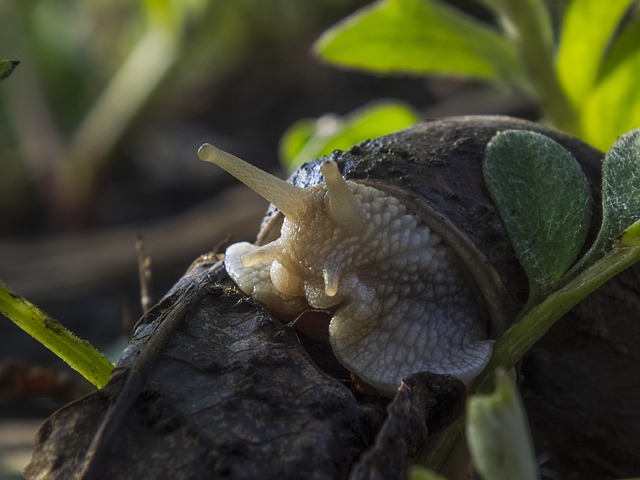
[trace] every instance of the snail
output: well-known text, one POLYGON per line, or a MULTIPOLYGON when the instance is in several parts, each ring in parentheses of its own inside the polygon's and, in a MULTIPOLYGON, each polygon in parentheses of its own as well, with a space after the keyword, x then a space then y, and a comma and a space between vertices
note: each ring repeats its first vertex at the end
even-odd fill
MULTIPOLYGON (((446 128, 432 132, 428 123, 372 141, 303 166, 286 182, 206 143, 197 151, 200 159, 217 164, 273 204, 255 244, 244 242, 231 245, 226 252, 225 269, 241 290, 278 316, 293 317, 310 308, 330 311, 329 341, 337 360, 366 383, 385 395, 394 392, 403 377, 421 371, 454 375, 468 384, 481 372, 491 356, 493 340, 506 326, 526 297, 527 283, 511 249, 498 214, 485 193, 479 156, 487 139, 465 138, 464 119, 449 119, 454 136, 446 138, 446 128), (448 142, 446 158, 438 153, 438 144, 448 142), (280 225, 280 236, 274 235, 280 225)), ((504 119, 485 116, 490 129, 497 133, 504 119)), ((521 127, 558 134, 524 121, 521 127)))

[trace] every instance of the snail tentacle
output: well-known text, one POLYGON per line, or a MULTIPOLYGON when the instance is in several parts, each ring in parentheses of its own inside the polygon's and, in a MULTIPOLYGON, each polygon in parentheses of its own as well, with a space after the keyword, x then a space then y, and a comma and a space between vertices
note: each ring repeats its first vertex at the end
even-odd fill
POLYGON ((361 207, 358 203, 356 198, 350 190, 347 183, 342 177, 335 161, 331 160, 325 160, 320 166, 325 182, 328 198, 329 214, 335 224, 346 230, 355 230, 360 226, 361 220, 361 207))
POLYGON ((229 275, 243 292, 262 304, 267 305, 277 314, 288 316, 295 316, 309 306, 302 295, 289 295, 275 288, 272 278, 272 262, 268 260, 251 266, 247 268, 242 263, 243 257, 260 248, 253 244, 246 242, 241 242, 229 246, 225 255, 225 267, 229 275))
POLYGON ((306 190, 298 187, 276 177, 234 156, 207 143, 201 146, 198 151, 198 156, 201 160, 213 163, 229 173, 274 205, 288 217, 297 218, 307 205, 308 201, 306 190))

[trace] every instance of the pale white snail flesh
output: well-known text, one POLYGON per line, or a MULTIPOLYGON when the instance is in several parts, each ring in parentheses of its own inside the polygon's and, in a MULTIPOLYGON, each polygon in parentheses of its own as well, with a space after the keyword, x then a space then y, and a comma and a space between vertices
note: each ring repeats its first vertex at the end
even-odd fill
POLYGON ((373 187, 343 179, 335 162, 326 159, 320 167, 326 183, 305 188, 292 185, 206 143, 198 151, 199 158, 216 164, 275 205, 285 216, 280 238, 261 247, 245 242, 232 245, 227 249, 225 264, 228 273, 242 291, 264 305, 276 315, 295 315, 309 308, 328 309, 333 313, 329 328, 330 343, 338 360, 367 383, 384 393, 394 392, 403 377, 422 371, 451 374, 468 383, 484 368, 491 354, 493 341, 487 339, 487 328, 478 320, 482 314, 466 277, 452 253, 440 237, 395 197, 373 187))

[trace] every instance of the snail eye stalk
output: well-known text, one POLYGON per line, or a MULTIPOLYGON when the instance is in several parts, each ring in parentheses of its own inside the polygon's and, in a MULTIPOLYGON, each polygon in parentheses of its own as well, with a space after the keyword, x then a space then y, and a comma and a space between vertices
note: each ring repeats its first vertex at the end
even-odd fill
POLYGON ((306 208, 309 200, 308 192, 304 189, 291 184, 268 173, 232 155, 217 148, 207 143, 201 146, 198 151, 198 157, 202 160, 215 164, 230 174, 278 208, 285 216, 294 220, 300 217, 306 208))

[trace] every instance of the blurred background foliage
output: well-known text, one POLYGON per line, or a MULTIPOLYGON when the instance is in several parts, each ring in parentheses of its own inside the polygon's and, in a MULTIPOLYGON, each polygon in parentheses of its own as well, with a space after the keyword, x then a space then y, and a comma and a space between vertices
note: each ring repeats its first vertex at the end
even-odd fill
MULTIPOLYGON (((69 0, 42 1, 27 0, 18 2, 3 2, 0 6, 0 43, 3 57, 22 61, 20 70, 1 88, 0 147, 3 158, 0 168, 0 212, 3 221, 0 234, 23 234, 39 228, 56 230, 83 227, 98 222, 94 202, 100 199, 100 189, 133 159, 137 135, 148 126, 162 120, 175 123, 180 129, 195 116, 208 114, 214 106, 215 98, 234 76, 255 62, 262 68, 278 69, 284 51, 305 48, 326 25, 364 2, 339 0, 303 1, 280 0, 270 1, 149 0, 142 2, 126 0, 84 2, 69 0)), ((156 165, 151 159, 144 165, 146 177, 162 176, 164 157, 158 156, 156 165)), ((191 161, 195 142, 178 155, 191 161)), ((226 116, 232 123, 238 113, 216 112, 221 121, 226 116)), ((148 156, 156 153, 153 144, 148 150, 148 156)), ((252 105, 244 107, 251 116, 252 105)))
POLYGON ((0 4, 0 57, 23 61, 17 73, 0 87, 0 235, 27 235, 59 231, 79 231, 96 226, 176 213, 204 199, 216 173, 192 160, 199 141, 211 140, 256 163, 271 163, 277 152, 290 170, 302 162, 366 138, 404 127, 428 114, 513 113, 545 120, 603 149, 640 120, 640 97, 634 87, 639 68, 637 43, 640 33, 637 0, 616 0, 608 4, 593 0, 553 1, 531 0, 523 11, 515 0, 382 0, 371 3, 364 0, 237 0, 94 0, 24 0, 0 4), (439 109, 430 108, 451 93, 457 94, 479 89, 486 98, 484 102, 458 95, 461 104, 439 109), (384 101, 368 107, 370 101, 392 97, 401 102, 384 101), (278 153, 277 141, 284 134, 278 153))
MULTIPOLYGON (((207 141, 267 169, 278 170, 278 145, 285 130, 301 118, 317 118, 331 111, 343 116, 373 100, 392 97, 422 108, 443 92, 453 94, 465 84, 433 83, 433 90, 423 79, 379 78, 322 65, 312 54, 311 45, 325 29, 369 2, 365 0, 93 0, 22 0, 0 2, 0 59, 19 60, 20 65, 0 86, 0 280, 101 349, 119 355, 125 333, 140 315, 136 236, 143 233, 152 259, 156 300, 176 281, 194 259, 229 236, 252 240, 265 207, 246 192, 219 200, 217 196, 234 182, 228 175, 197 160, 196 149, 207 141)), ((20 362, 61 365, 51 354, 5 319, 0 324, 0 378, 4 359, 19 358, 20 362)))
POLYGON ((347 18, 324 33, 315 45, 315 51, 324 60, 344 67, 385 74, 423 75, 427 76, 442 75, 483 80, 500 88, 509 88, 519 91, 538 106, 539 120, 580 138, 603 151, 608 150, 619 136, 640 126, 640 94, 636 84, 640 68, 640 3, 636 0, 572 0, 565 2, 538 0, 477 0, 477 4, 486 8, 488 19, 470 15, 453 4, 432 0, 378 0, 347 18))

